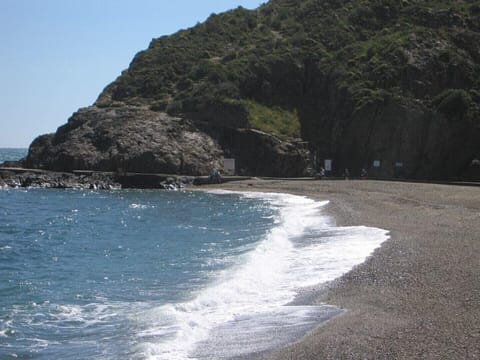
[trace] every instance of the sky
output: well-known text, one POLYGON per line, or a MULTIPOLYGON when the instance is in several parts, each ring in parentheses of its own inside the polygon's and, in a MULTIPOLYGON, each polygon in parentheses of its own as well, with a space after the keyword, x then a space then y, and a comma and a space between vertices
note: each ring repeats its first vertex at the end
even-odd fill
POLYGON ((38 135, 54 132, 78 109, 92 104, 103 89, 126 69, 136 53, 147 48, 152 39, 194 26, 198 22, 202 22, 212 13, 219 13, 241 6, 252 10, 267 0, 47 0, 0 0, 0 147, 27 147, 38 135))

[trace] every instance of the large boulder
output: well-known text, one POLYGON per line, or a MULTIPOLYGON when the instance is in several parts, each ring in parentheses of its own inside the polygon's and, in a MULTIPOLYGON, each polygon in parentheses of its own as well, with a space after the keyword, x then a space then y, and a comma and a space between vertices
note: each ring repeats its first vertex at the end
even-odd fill
POLYGON ((44 135, 37 138, 30 147, 26 162, 27 167, 66 171, 77 170, 120 171, 135 172, 189 174, 194 175, 207 174, 212 166, 219 167, 222 151, 214 139, 198 129, 194 124, 186 120, 150 110, 144 107, 122 106, 114 108, 101 108, 92 106, 80 110, 71 117, 66 125, 59 128, 55 134, 44 135))

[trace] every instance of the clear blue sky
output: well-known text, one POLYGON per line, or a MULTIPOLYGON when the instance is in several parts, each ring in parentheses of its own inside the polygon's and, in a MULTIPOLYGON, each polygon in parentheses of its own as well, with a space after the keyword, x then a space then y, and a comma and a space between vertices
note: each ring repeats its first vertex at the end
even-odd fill
POLYGON ((0 147, 27 147, 36 136, 54 131, 68 119, 78 108, 91 105, 105 86, 114 80, 129 64, 135 54, 147 47, 151 39, 193 26, 198 22, 202 22, 213 12, 218 13, 240 6, 251 9, 261 5, 265 0, 49 0, 0 0, 0 147))

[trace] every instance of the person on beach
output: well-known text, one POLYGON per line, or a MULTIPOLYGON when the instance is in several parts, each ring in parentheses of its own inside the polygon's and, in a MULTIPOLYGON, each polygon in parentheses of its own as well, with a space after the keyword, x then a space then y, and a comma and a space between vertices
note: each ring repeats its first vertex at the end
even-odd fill
POLYGON ((209 176, 209 181, 212 183, 221 183, 221 176, 218 170, 214 168, 212 168, 212 169, 209 176))
POLYGON ((316 178, 319 179, 324 179, 326 176, 325 170, 322 166, 319 171, 316 175, 316 178))

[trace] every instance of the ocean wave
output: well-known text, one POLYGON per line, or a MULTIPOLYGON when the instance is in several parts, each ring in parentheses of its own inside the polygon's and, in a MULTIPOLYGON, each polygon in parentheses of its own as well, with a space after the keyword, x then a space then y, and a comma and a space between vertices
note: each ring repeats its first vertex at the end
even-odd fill
POLYGON ((140 204, 133 203, 129 205, 130 210, 131 209, 138 209, 142 210, 145 209, 154 208, 156 207, 152 205, 140 204))
MULTIPOLYGON (((253 323, 267 319, 277 319, 277 325, 281 325, 277 317, 268 315, 284 309, 292 316, 305 317, 306 312, 293 307, 288 312, 286 305, 293 301, 301 288, 333 280, 363 261, 377 247, 388 238, 386 230, 363 227, 333 227, 331 219, 321 214, 322 209, 329 201, 318 202, 301 196, 272 193, 242 193, 241 196, 265 200, 278 211, 274 227, 260 243, 251 251, 240 256, 239 263, 221 273, 211 285, 201 291, 190 301, 182 303, 165 305, 151 311, 141 319, 147 325, 146 329, 138 334, 143 346, 143 352, 149 360, 170 359, 188 359, 201 357, 200 344, 206 344, 213 331, 246 317, 253 323)), ((231 194, 231 192, 215 191, 216 194, 231 194)), ((278 345, 272 337, 271 344, 266 346, 278 345)), ((312 314, 320 312, 311 308, 312 314)), ((222 347, 217 340, 215 347, 222 347)))

